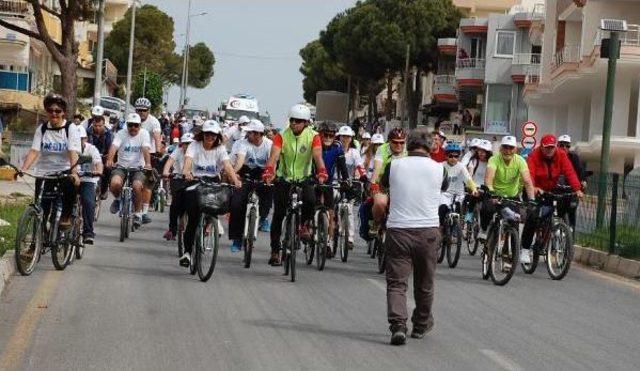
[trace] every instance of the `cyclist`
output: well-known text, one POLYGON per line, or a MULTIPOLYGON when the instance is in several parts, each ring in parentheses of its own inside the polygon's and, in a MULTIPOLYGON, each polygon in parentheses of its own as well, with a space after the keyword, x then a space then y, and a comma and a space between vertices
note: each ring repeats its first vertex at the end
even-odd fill
MULTIPOLYGON (((366 176, 368 181, 372 180, 374 171, 375 155, 379 147, 385 143, 384 138, 381 134, 374 134, 371 139, 371 141, 364 158, 364 166, 366 170, 366 176)), ((362 202, 359 209, 360 225, 359 233, 362 239, 369 240, 369 222, 372 218, 371 211, 373 200, 369 198, 362 202)))
MULTIPOLYGON (((106 128, 105 123, 105 117, 101 115, 102 116, 94 116, 92 123, 87 132, 87 142, 93 145, 100 154, 103 160, 103 164, 105 164, 109 150, 113 141, 114 135, 111 131, 106 128)), ((106 200, 108 193, 110 174, 110 169, 103 166, 103 171, 100 179, 101 199, 106 200)))
POLYGON ((447 190, 442 193, 442 197, 441 204, 439 208, 440 225, 444 226, 444 219, 449 211, 460 210, 460 203, 463 199, 465 194, 465 187, 469 188, 474 195, 477 195, 476 185, 471 175, 465 166, 459 161, 461 156, 462 149, 458 143, 450 142, 444 149, 447 156, 447 161, 442 164, 447 173, 449 186, 447 190), (450 210, 450 205, 452 204, 454 195, 458 200, 454 206, 454 210, 450 210))
MULTIPOLYGON (((184 179, 172 178, 170 184, 172 199, 169 211, 169 228, 163 236, 167 241, 174 240, 177 233, 178 218, 184 213, 184 179)), ((190 144, 194 141, 194 136, 190 133, 185 133, 180 140, 180 147, 175 149, 171 154, 164 166, 163 173, 163 178, 169 178, 170 174, 181 175, 183 171, 184 155, 190 144)))
MULTIPOLYGON (((492 146, 490 141, 482 139, 479 139, 476 143, 476 148, 473 155, 468 162, 467 169, 477 187, 484 184, 488 162, 492 155, 492 146)), ((477 198, 472 196, 465 197, 465 221, 470 222, 473 217, 473 210, 475 210, 477 198)))
POLYGON ((81 166, 82 173, 94 173, 89 175, 82 174, 79 192, 82 206, 83 229, 82 234, 84 244, 92 245, 95 235, 93 226, 94 222, 94 217, 96 202, 96 186, 100 180, 100 176, 103 171, 103 166, 102 157, 97 148, 88 142, 86 132, 81 133, 81 155, 91 157, 92 161, 81 166))
MULTIPOLYGON (((498 197, 509 198, 517 198, 523 186, 529 199, 534 199, 534 188, 526 161, 521 156, 516 153, 517 149, 517 142, 515 137, 511 136, 506 136, 502 138, 499 153, 494 155, 489 159, 486 172, 484 185, 498 197)), ((486 241, 486 230, 495 212, 498 211, 494 203, 487 199, 482 205, 480 223, 481 228, 477 237, 486 241)))
MULTIPOLYGON (((27 154, 18 176, 28 171, 35 162, 37 172, 42 175, 70 170, 71 178, 65 179, 60 185, 59 189, 63 196, 63 206, 60 226, 67 229, 71 224, 71 212, 77 196, 77 186, 81 183, 77 173, 77 167, 70 167, 78 162, 78 154, 81 150, 80 138, 78 136, 78 131, 71 128, 72 123, 65 120, 65 115, 67 108, 67 100, 59 94, 51 93, 44 98, 43 104, 49 120, 36 128, 31 148, 27 154)), ((58 181, 44 180, 37 180, 35 193, 37 196, 42 186, 46 190, 52 190, 58 181)), ((49 205, 44 206, 47 210, 49 205)))
MULTIPOLYGON (((163 152, 161 136, 162 131, 160 123, 157 118, 150 113, 151 103, 148 98, 142 97, 136 100, 134 105, 136 112, 140 117, 142 122, 140 127, 149 133, 151 143, 150 151, 152 168, 157 168, 157 162, 159 161, 159 157, 163 152)), ((148 214, 149 206, 156 183, 154 179, 149 178, 147 183, 143 192, 142 207, 143 207, 142 222, 143 224, 147 224, 151 222, 151 219, 148 214)))
POLYGON ((251 121, 245 114, 238 119, 237 123, 229 127, 223 132, 225 140, 227 145, 227 150, 231 151, 235 142, 239 140, 243 139, 244 133, 243 128, 251 121))
MULTIPOLYGON (((360 152, 356 147, 353 140, 355 133, 349 126, 341 126, 337 134, 344 149, 345 149, 345 159, 347 170, 349 177, 363 181, 366 181, 366 171, 364 167, 364 163, 361 157, 360 152)), ((349 222, 348 241, 347 248, 352 249, 353 247, 355 230, 354 225, 355 227, 352 204, 349 202, 348 207, 349 222)))
MULTIPOLYGON (((545 134, 541 140, 541 145, 534 150, 527 158, 527 162, 536 194, 544 192, 552 192, 559 184, 559 179, 562 175, 579 198, 584 197, 581 189, 581 185, 571 162, 566 152, 562 150, 558 150, 558 143, 556 137, 550 134, 545 134)), ((535 231, 539 221, 538 215, 531 212, 525 223, 522 234, 521 255, 521 262, 530 263, 530 257, 529 252, 535 231)))
MULTIPOLYGON (((127 116, 126 124, 127 128, 117 133, 110 148, 107 159, 107 167, 112 168, 114 167, 114 158, 117 152, 117 166, 125 168, 136 168, 143 167, 147 170, 151 170, 151 162, 150 153, 151 143, 148 132, 141 128, 141 117, 136 113, 132 113, 127 116)), ((143 206, 143 196, 144 186, 148 187, 150 183, 150 177, 142 171, 136 171, 131 175, 134 203, 134 213, 133 224, 138 227, 142 224, 143 206)), ((120 195, 126 176, 124 170, 119 168, 115 168, 111 171, 110 189, 115 199, 111 205, 110 210, 112 214, 116 214, 120 209, 120 195)))
POLYGON ((88 131, 90 127, 97 118, 102 117, 104 122, 104 118, 105 112, 103 107, 99 105, 97 105, 92 107, 91 111, 91 115, 92 116, 87 119, 82 121, 82 126, 88 131))
MULTIPOLYGON (((580 182, 584 192, 587 186, 586 178, 587 179, 585 168, 578 154, 574 151, 570 151, 571 145, 571 137, 568 135, 563 135, 558 138, 558 148, 563 150, 567 153, 580 182)), ((570 225, 575 232, 576 218, 576 213, 578 205, 577 203, 572 203, 570 200, 564 199, 558 203, 558 215, 562 218, 567 217, 570 225)), ((568 185, 565 177, 561 177, 559 181, 560 185, 568 185)))
POLYGON ((463 166, 467 167, 470 161, 476 154, 477 149, 481 141, 481 139, 477 138, 473 138, 469 143, 468 149, 462 158, 461 162, 463 166))
POLYGON ((371 143, 371 139, 372 137, 370 133, 366 132, 364 132, 361 137, 360 144, 360 156, 364 156, 367 151, 368 148, 371 143))
POLYGON ((432 138, 433 144, 430 156, 434 161, 442 163, 446 161, 447 157, 445 151, 443 150, 443 146, 446 140, 445 134, 441 131, 432 131, 432 138))
MULTIPOLYGON (((182 173, 186 181, 193 181, 195 177, 220 178, 223 170, 237 188, 242 185, 234 170, 223 142, 222 130, 217 122, 209 120, 203 124, 201 132, 194 136, 195 141, 189 145, 184 155, 184 161, 182 173)), ((181 266, 188 267, 191 261, 191 253, 197 228, 200 221, 201 213, 199 204, 196 184, 185 188, 184 203, 188 218, 184 236, 184 242, 185 252, 179 261, 181 266)))
MULTIPOLYGON (((312 161, 316 166, 316 176, 321 184, 325 182, 328 176, 322 157, 322 145, 320 137, 310 126, 311 114, 307 106, 299 104, 291 108, 289 114, 289 125, 285 130, 274 136, 271 153, 263 174, 263 179, 269 184, 273 182, 276 176, 279 178, 274 189, 274 212, 272 217, 271 240, 271 256, 268 264, 275 266, 281 265, 279 253, 282 228, 282 223, 286 214, 290 186, 289 182, 295 182, 308 181, 312 174, 312 161), (275 168, 276 162, 278 163, 277 172, 275 168)), ((315 201, 313 182, 307 182, 303 188, 302 197, 302 226, 300 232, 301 238, 310 239, 310 234, 308 223, 313 216, 315 201)))
MULTIPOLYGON (((262 122, 254 119, 244 129, 247 138, 237 141, 234 145, 236 149, 234 170, 240 175, 255 180, 260 180, 270 155, 273 142, 264 136, 265 129, 262 122)), ((251 184, 244 184, 242 190, 232 195, 229 224, 229 237, 233 242, 231 249, 233 253, 242 249, 242 240, 245 223, 245 217, 249 194, 252 188, 251 184)), ((266 232, 270 232, 268 217, 273 199, 273 194, 270 187, 258 187, 256 191, 259 197, 259 229, 266 232)))
POLYGON ((404 157, 407 153, 405 148, 406 136, 406 132, 401 128, 394 128, 389 133, 387 139, 387 143, 383 145, 377 150, 375 159, 373 175, 371 181, 370 191, 373 196, 373 206, 372 211, 374 222, 373 228, 376 233, 378 228, 376 224, 382 222, 386 214, 389 199, 386 193, 380 193, 379 181, 387 166, 393 159, 404 157))

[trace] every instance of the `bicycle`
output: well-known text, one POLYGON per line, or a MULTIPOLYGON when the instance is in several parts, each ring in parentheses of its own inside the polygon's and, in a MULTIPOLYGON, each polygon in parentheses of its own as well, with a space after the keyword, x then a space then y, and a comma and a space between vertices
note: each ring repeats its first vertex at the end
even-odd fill
POLYGON ((460 206, 457 200, 458 196, 454 194, 452 197, 452 201, 445 216, 444 221, 441 246, 441 250, 437 260, 438 264, 442 262, 446 252, 447 263, 450 268, 456 268, 460 256, 462 241, 462 231, 459 212, 460 206))
POLYGON ((257 239, 258 232, 259 204, 259 198, 257 192, 257 187, 261 185, 268 186, 265 183, 248 178, 244 178, 244 182, 249 184, 251 188, 248 198, 243 235, 243 250, 244 254, 243 261, 245 268, 250 268, 254 244, 257 239))
MULTIPOLYGON (((317 270, 321 271, 324 270, 325 265, 329 248, 329 229, 330 225, 329 210, 324 204, 324 193, 320 191, 320 197, 317 201, 313 219, 312 222, 312 240, 306 246, 305 251, 308 265, 312 264, 315 255, 316 264, 317 270)), ((331 190, 333 193, 333 190, 339 188, 334 185, 315 184, 316 190, 331 190)))
POLYGON ((125 238, 129 238, 129 232, 132 232, 136 230, 136 226, 131 221, 133 213, 134 197, 132 185, 132 174, 142 170, 142 168, 136 167, 132 168, 118 167, 116 168, 123 171, 125 176, 123 180, 123 184, 120 195, 120 209, 119 213, 120 221, 120 227, 119 242, 124 242, 125 238))
MULTIPOLYGON (((297 252, 300 248, 300 238, 298 232, 301 225, 302 189, 304 182, 290 182, 289 198, 290 202, 285 215, 282 226, 281 249, 281 257, 285 276, 289 275, 291 282, 295 282, 296 278, 296 258, 297 252)), ((307 246, 304 253, 307 254, 307 246)))
POLYGON ((558 216, 557 209, 558 202, 565 200, 574 201, 577 196, 569 189, 561 189, 557 192, 550 192, 541 194, 539 203, 537 207, 533 212, 537 213, 539 220, 535 235, 535 241, 530 250, 531 258, 531 263, 521 263, 523 271, 527 274, 533 274, 538 264, 540 256, 544 256, 546 262, 548 274, 552 280, 560 280, 564 278, 568 272, 572 261, 574 252, 572 230, 565 220, 558 216))
MULTIPOLYGON (((478 234, 480 229, 479 218, 479 211, 477 207, 472 210, 467 210, 466 213, 464 225, 463 237, 465 241, 469 255, 474 256, 478 249, 479 243, 478 238, 478 234)), ((470 197, 474 197, 472 194, 468 193, 466 194, 470 197)))
POLYGON ((340 187, 341 191, 340 199, 334 208, 335 222, 333 251, 334 257, 339 251, 340 257, 342 262, 347 262, 349 251, 349 233, 351 220, 350 216, 352 212, 351 207, 351 202, 362 198, 362 182, 358 181, 351 181, 350 184, 344 187, 340 187))
POLYGON ((164 178, 160 177, 159 184, 157 191, 154 193, 153 204, 154 211, 164 213, 167 202, 167 193, 164 178))
POLYGON ((372 250, 371 257, 377 259, 377 268, 379 274, 383 274, 386 269, 387 254, 385 246, 386 232, 386 217, 385 220, 378 230, 374 237, 370 242, 372 244, 371 249, 372 250))
POLYGON ((498 206, 499 211, 495 213, 488 227, 487 238, 485 243, 481 252, 482 262, 482 276, 484 280, 490 278, 495 285, 502 286, 509 282, 515 272, 515 268, 518 262, 519 254, 519 229, 520 215, 509 208, 523 206, 522 202, 500 197, 493 197, 492 199, 498 206))
MULTIPOLYGON (((16 236, 14 257, 17 269, 22 276, 29 276, 34 270, 36 265, 42 256, 51 250, 52 262, 56 270, 63 270, 70 264, 72 257, 76 254, 75 249, 79 243, 77 239, 78 234, 77 230, 78 224, 72 222, 70 228, 64 229, 59 228, 62 211, 62 193, 58 188, 61 182, 71 177, 70 170, 57 172, 43 176, 21 171, 16 167, 2 160, 0 165, 7 165, 13 168, 18 174, 26 175, 43 182, 33 202, 26 207, 19 221, 16 236), (51 181, 55 182, 51 190, 45 191, 44 181, 51 181), (45 207, 44 202, 49 203, 49 208, 45 207)), ((78 203, 76 202, 73 207, 71 216, 72 220, 78 219, 78 203)), ((72 168, 81 163, 80 159, 72 168)))

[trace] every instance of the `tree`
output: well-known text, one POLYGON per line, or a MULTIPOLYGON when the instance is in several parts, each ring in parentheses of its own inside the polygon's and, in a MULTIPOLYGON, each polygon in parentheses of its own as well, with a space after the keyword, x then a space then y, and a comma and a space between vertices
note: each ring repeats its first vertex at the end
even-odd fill
POLYGON ((315 104, 317 91, 328 90, 345 91, 347 87, 347 77, 342 69, 343 68, 331 59, 318 39, 307 44, 299 53, 303 60, 300 70, 303 76, 303 85, 304 99, 308 102, 315 104))
POLYGON ((215 58, 213 53, 204 43, 200 42, 189 48, 189 73, 188 77, 189 79, 188 84, 194 88, 201 89, 208 86, 214 74, 214 70, 215 58))
POLYGON ((132 91, 132 101, 134 101, 140 97, 145 97, 149 99, 152 104, 152 110, 155 110, 162 105, 164 84, 161 76, 154 72, 147 70, 146 77, 144 71, 137 74, 133 82, 132 91))
POLYGON ((0 19, 0 26, 42 41, 58 66, 61 74, 61 94, 68 100, 68 112, 72 115, 75 111, 78 86, 77 81, 78 55, 78 43, 75 38, 75 22, 90 18, 93 13, 93 2, 89 0, 57 0, 59 12, 43 4, 38 0, 25 0, 31 5, 36 25, 36 30, 26 29, 15 25, 4 19, 0 19), (60 22, 62 32, 60 43, 56 42, 47 28, 45 21, 45 13, 49 13, 60 22))

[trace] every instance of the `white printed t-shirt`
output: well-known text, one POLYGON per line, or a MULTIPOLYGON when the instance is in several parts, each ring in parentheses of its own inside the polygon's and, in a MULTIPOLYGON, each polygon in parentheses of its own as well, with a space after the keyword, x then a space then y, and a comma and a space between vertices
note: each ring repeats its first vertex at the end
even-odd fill
POLYGON ((39 153, 38 161, 35 165, 36 172, 39 174, 45 174, 67 170, 71 168, 68 152, 73 151, 80 153, 81 149, 78 133, 73 124, 69 128, 68 133, 68 137, 65 129, 66 121, 60 129, 52 129, 49 123, 45 124, 49 127, 42 136, 42 124, 36 128, 31 148, 39 153))
POLYGON ((130 136, 127 129, 123 129, 116 134, 112 143, 118 150, 118 165, 127 168, 145 167, 144 155, 142 151, 143 147, 150 149, 151 145, 149 134, 146 130, 139 130, 139 133, 134 137, 130 136))
MULTIPOLYGON (((82 156, 91 156, 92 160, 91 163, 86 163, 81 166, 81 172, 93 172, 95 166, 102 163, 101 155, 100 154, 96 147, 89 143, 86 143, 82 152, 82 156)), ((99 181, 100 177, 82 176, 81 179, 82 182, 88 182, 96 184, 99 181)))
POLYGON ((238 140, 234 145, 235 151, 235 155, 245 155, 244 165, 251 169, 260 168, 264 168, 270 155, 273 142, 269 139, 265 137, 259 147, 252 144, 246 139, 238 140))
POLYGON ((207 176, 212 177, 220 174, 223 169, 224 160, 230 160, 229 156, 224 145, 219 145, 213 149, 207 150, 204 149, 202 143, 197 141, 191 143, 188 148, 185 157, 191 157, 193 164, 193 175, 197 177, 207 176))
POLYGON ((145 130, 149 133, 150 141, 150 153, 156 153, 156 144, 153 135, 154 133, 161 134, 162 132, 160 123, 157 118, 150 114, 149 115, 146 120, 142 123, 141 128, 145 130))

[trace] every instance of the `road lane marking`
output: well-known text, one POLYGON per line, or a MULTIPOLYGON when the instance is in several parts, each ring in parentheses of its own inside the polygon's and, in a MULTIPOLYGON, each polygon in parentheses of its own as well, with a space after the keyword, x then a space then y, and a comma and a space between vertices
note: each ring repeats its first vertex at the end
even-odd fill
POLYGON ((523 369, 514 362, 505 356, 493 350, 489 349, 480 349, 480 352, 492 360, 499 365, 504 369, 510 371, 514 371, 521 370, 523 369))
POLYGON ((28 304, 17 325, 0 359, 0 370, 14 370, 20 368, 24 354, 30 343, 32 336, 41 317, 48 307, 50 298, 55 291, 58 282, 61 276, 60 272, 50 271, 46 274, 40 286, 28 304))

